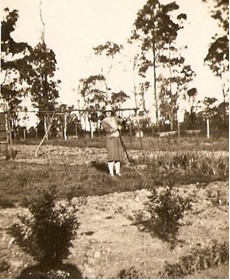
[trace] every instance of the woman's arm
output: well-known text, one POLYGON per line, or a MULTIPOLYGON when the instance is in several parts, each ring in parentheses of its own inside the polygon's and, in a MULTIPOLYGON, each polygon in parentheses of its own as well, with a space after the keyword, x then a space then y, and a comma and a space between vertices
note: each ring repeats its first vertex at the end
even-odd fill
POLYGON ((118 128, 114 128, 107 122, 105 121, 107 120, 103 120, 101 123, 106 133, 112 133, 116 131, 117 129, 118 128))

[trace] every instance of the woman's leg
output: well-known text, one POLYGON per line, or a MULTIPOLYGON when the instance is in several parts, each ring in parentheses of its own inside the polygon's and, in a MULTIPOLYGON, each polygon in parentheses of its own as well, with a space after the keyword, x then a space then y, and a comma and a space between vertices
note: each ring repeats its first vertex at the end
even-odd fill
POLYGON ((114 161, 108 161, 109 174, 112 176, 114 175, 114 161))
POLYGON ((121 176, 120 171, 120 161, 115 161, 115 169, 116 175, 121 176))

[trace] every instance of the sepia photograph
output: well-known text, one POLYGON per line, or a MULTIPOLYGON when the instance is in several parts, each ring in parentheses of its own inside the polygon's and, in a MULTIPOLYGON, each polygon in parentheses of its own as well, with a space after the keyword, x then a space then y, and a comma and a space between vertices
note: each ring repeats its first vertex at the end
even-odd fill
POLYGON ((0 121, 0 279, 229 279, 229 40, 229 4, 226 0, 9 0, 1 0, 1 62, 0 121))

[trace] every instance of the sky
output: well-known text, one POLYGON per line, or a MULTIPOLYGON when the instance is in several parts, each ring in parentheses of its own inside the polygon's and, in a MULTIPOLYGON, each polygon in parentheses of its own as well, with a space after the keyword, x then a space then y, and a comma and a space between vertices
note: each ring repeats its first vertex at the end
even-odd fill
MULTIPOLYGON (((77 91, 79 79, 88 77, 93 74, 105 73, 110 61, 105 66, 105 61, 100 57, 94 57, 92 48, 110 41, 120 44, 126 44, 127 40, 131 34, 132 27, 139 9, 141 9, 147 0, 42 0, 42 16, 45 23, 45 41, 48 47, 55 51, 58 69, 57 76, 62 82, 60 86, 60 102, 77 107, 77 101, 79 98, 77 91)), ((218 31, 217 23, 211 18, 210 13, 206 5, 200 0, 177 0, 181 12, 186 13, 188 17, 183 30, 179 31, 178 40, 179 44, 188 46, 184 54, 186 61, 197 74, 196 79, 188 86, 197 88, 200 101, 207 97, 215 97, 222 101, 220 82, 203 62, 212 39, 211 39, 218 31)), ((12 35, 15 40, 21 42, 27 42, 33 46, 39 42, 41 37, 42 25, 40 17, 40 0, 1 0, 1 11, 6 7, 19 10, 19 19, 17 23, 15 31, 12 35)), ((126 55, 118 58, 119 63, 113 67, 108 76, 109 86, 115 91, 123 90, 131 95, 133 91, 135 77, 132 69, 132 65, 129 61, 133 51, 132 47, 130 50, 126 50, 126 55)), ((151 107, 153 104, 153 96, 146 96, 147 100, 147 105, 151 107)), ((126 104, 126 107, 135 105, 133 99, 126 104)), ((169 0, 161 0, 164 5, 169 0)))

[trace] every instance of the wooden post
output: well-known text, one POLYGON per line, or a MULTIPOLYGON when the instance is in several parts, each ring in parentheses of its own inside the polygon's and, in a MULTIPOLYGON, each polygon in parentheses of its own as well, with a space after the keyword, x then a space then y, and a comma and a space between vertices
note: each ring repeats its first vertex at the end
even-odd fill
POLYGON ((43 138, 37 148, 35 152, 35 158, 37 156, 39 148, 40 148, 45 139, 46 139, 50 129, 52 125, 53 117, 54 119, 55 112, 53 112, 53 114, 50 120, 50 122, 45 134, 43 138))
POLYGON ((75 135, 77 139, 78 137, 78 133, 77 122, 75 125, 75 135))
POLYGON ((139 116, 137 113, 137 118, 138 132, 140 144, 140 148, 143 149, 143 145, 142 136, 140 128, 140 123, 139 116))
POLYGON ((24 125, 23 130, 23 139, 25 142, 26 138, 26 127, 24 125))
POLYGON ((180 139, 180 125, 179 121, 177 121, 178 135, 178 139, 180 139))
POLYGON ((130 119, 129 128, 130 140, 131 146, 131 150, 133 147, 133 141, 132 128, 132 122, 130 119))
POLYGON ((67 115, 65 112, 64 117, 64 132, 63 130, 64 136, 64 140, 67 140, 67 115))
POLYGON ((211 137, 210 136, 210 128, 209 119, 207 119, 207 138, 211 137))
POLYGON ((92 139, 94 137, 93 124, 93 123, 90 119, 89 124, 90 122, 90 133, 92 139))
POLYGON ((0 159, 3 153, 6 159, 8 158, 8 134, 7 121, 7 117, 5 112, 0 112, 0 159))

